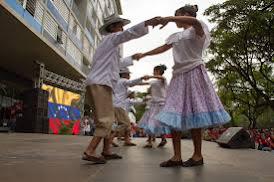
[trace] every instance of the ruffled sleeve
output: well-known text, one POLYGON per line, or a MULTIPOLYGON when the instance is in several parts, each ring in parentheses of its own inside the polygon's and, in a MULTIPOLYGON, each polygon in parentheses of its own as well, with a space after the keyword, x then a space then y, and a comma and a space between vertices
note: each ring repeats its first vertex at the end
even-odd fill
POLYGON ((166 39, 166 42, 165 40, 166 44, 170 45, 174 43, 175 41, 176 43, 177 38, 177 34, 179 33, 175 33, 171 35, 166 39))
POLYGON ((205 49, 210 45, 211 39, 210 32, 208 27, 204 22, 200 20, 200 22, 202 26, 204 32, 204 36, 202 37, 205 37, 204 46, 203 44, 203 49, 205 49))
POLYGON ((191 39, 197 39, 197 38, 203 41, 204 41, 203 49, 206 49, 209 45, 211 40, 209 28, 208 27, 203 21, 199 20, 201 24, 204 31, 204 36, 202 37, 197 37, 197 35, 194 28, 192 27, 188 29, 181 32, 178 32, 173 34, 169 37, 166 40, 166 44, 170 45, 171 44, 184 40, 191 39))
POLYGON ((195 32, 193 28, 192 27, 188 29, 181 32, 178 32, 173 34, 168 38, 166 40, 166 44, 170 44, 169 45, 180 41, 183 40, 187 39, 191 39, 195 38, 195 32))

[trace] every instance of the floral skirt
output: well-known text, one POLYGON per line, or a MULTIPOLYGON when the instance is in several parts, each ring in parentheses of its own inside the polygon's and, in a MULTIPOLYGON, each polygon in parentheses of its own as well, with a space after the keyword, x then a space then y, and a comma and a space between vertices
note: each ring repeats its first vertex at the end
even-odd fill
POLYGON ((144 113, 138 124, 138 127, 143 128, 145 133, 150 134, 165 134, 170 133, 170 131, 169 127, 163 125, 158 121, 155 119, 155 115, 156 115, 162 110, 164 106, 162 105, 155 104, 151 104, 149 109, 144 113))
POLYGON ((203 64, 193 69, 188 72, 173 76, 173 77, 167 90, 166 104, 162 110, 158 115, 157 113, 156 119, 164 125, 169 127, 174 130, 181 131, 197 128, 204 128, 224 124, 230 121, 230 116, 224 109, 222 104, 214 89, 213 85, 203 64))

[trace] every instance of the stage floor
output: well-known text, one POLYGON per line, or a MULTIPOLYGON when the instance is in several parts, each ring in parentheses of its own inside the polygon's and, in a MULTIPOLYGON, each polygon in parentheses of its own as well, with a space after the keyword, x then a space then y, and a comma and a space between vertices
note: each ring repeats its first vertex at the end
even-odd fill
MULTIPOLYGON (((133 141, 137 143, 138 147, 123 147, 115 148, 114 151, 123 155, 124 160, 111 161, 107 164, 103 165, 92 165, 89 163, 81 160, 81 154, 91 138, 84 136, 68 136, 52 135, 34 134, 0 133, 0 182, 93 182, 189 182, 187 181, 202 182, 236 182, 240 181, 251 182, 274 182, 274 154, 250 149, 232 150, 220 148, 217 144, 210 142, 204 142, 203 147, 205 162, 204 166, 189 168, 159 168, 159 162, 167 159, 172 155, 171 140, 168 145, 162 149, 155 148, 151 149, 143 149, 142 147, 145 143, 145 139, 134 139, 133 141)), ((184 160, 191 156, 192 144, 191 140, 182 140, 182 146, 183 156, 184 160)))

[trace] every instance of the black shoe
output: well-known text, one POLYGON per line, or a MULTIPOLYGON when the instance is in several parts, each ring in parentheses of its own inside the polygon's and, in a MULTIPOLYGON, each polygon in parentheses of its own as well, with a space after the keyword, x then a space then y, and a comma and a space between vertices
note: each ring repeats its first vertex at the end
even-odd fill
POLYGON ((130 143, 126 143, 125 141, 124 146, 138 146, 136 144, 131 142, 130 143))
POLYGON ((167 141, 165 140, 161 142, 158 146, 160 149, 160 147, 164 147, 167 143, 167 141))
POLYGON ((114 142, 112 142, 112 146, 115 147, 119 147, 119 145, 114 142))
POLYGON ((182 166, 185 167, 190 167, 202 165, 204 164, 203 158, 197 161, 195 161, 195 160, 191 158, 185 162, 183 162, 182 166))
POLYGON ((102 156, 107 160, 112 160, 121 159, 124 157, 117 155, 119 154, 112 153, 114 154, 107 154, 101 153, 102 156))
POLYGON ((153 148, 153 145, 151 144, 147 144, 142 148, 153 148))
POLYGON ((181 167, 183 163, 182 160, 176 161, 172 161, 170 158, 170 160, 163 162, 160 164, 160 167, 176 167, 180 166, 181 167))
POLYGON ((84 160, 92 162, 95 164, 103 164, 107 163, 106 159, 102 157, 99 157, 88 155, 85 151, 82 157, 82 160, 84 160))

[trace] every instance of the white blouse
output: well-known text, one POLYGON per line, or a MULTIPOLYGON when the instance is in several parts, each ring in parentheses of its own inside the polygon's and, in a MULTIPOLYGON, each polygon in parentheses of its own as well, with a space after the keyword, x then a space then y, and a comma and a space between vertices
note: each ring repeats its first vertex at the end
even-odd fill
POLYGON ((151 101, 151 97, 152 96, 149 95, 145 96, 144 100, 146 100, 145 104, 146 104, 145 110, 146 110, 150 109, 151 101))
POLYGON ((199 37, 196 33, 194 28, 192 27, 189 28, 181 32, 175 33, 170 36, 166 41, 168 45, 172 44, 173 54, 173 56, 175 64, 173 67, 173 74, 183 73, 191 70, 199 65, 204 64, 202 57, 203 53, 204 50, 209 46, 210 42, 210 34, 209 30, 207 26, 204 22, 200 20, 204 33, 203 37, 199 37))
POLYGON ((157 79, 157 80, 150 82, 151 86, 151 96, 152 96, 151 100, 151 104, 155 104, 164 105, 165 101, 166 93, 167 82, 166 79, 162 80, 163 79, 157 79))
POLYGON ((99 45, 95 52, 91 66, 91 70, 87 78, 86 84, 89 85, 96 84, 101 85, 105 85, 110 87, 113 89, 119 79, 119 74, 120 68, 129 66, 128 62, 123 63, 126 65, 121 65, 120 57, 119 46, 121 44, 140 37, 145 35, 148 33, 148 29, 143 22, 128 29, 122 32, 112 33, 105 36, 99 45))

